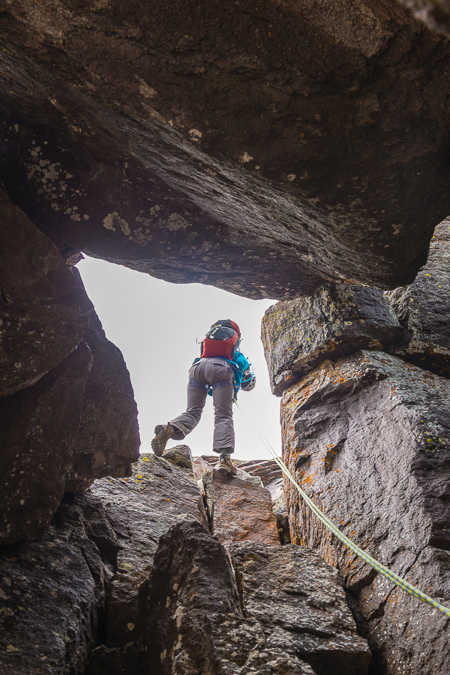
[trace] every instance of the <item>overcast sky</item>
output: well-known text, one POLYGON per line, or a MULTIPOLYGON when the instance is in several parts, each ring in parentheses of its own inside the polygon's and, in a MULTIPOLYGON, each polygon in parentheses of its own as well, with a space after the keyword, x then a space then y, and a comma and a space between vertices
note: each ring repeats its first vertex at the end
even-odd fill
MULTIPOLYGON (((155 426, 175 417, 185 410, 189 366, 199 354, 199 346, 195 340, 201 341, 213 322, 219 319, 232 319, 240 326, 243 338, 241 349, 253 365, 257 378, 256 388, 250 392, 239 392, 239 403, 244 412, 266 437, 276 451, 281 454, 281 436, 279 420, 279 399, 271 394, 260 334, 261 319, 265 311, 275 301, 265 300, 256 301, 243 298, 212 287, 199 284, 178 285, 165 282, 121 266, 90 258, 86 258, 77 265, 108 338, 121 349, 130 373, 138 407, 141 438, 141 452, 149 452, 155 426)), ((234 410, 236 445, 234 459, 270 459, 269 453, 242 417, 239 410, 234 410)), ((209 396, 200 424, 184 441, 191 449, 194 455, 212 454, 213 407, 209 396)), ((171 447, 176 442, 170 442, 167 447, 171 447)))

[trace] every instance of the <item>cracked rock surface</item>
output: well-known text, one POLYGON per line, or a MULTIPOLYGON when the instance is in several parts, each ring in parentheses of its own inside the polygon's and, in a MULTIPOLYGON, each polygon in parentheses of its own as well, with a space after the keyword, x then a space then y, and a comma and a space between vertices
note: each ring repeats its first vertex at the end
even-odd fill
POLYGON ((54 245, 0 189, 0 214, 2 230, 2 245, 0 252, 0 505, 2 516, 0 527, 0 544, 12 544, 24 539, 37 539, 45 532, 65 492, 86 489, 95 478, 107 475, 124 476, 129 474, 132 461, 138 457, 139 439, 136 405, 128 371, 120 352, 106 337, 76 270, 68 266, 54 245))
MULTIPOLYGON (((448 494, 450 459, 449 381, 385 353, 363 351, 333 363, 327 360, 284 393, 282 406, 283 450, 285 459, 302 487, 316 503, 346 534, 374 557, 436 600, 448 607, 450 600, 450 551, 448 494)), ((373 667, 377 673, 427 675, 444 672, 450 659, 448 618, 396 588, 336 541, 310 511, 292 485, 286 484, 287 502, 293 540, 313 548, 329 563, 338 567, 353 598, 360 628, 369 641, 374 657, 373 667)))
POLYGON ((393 306, 401 323, 407 331, 405 341, 393 351, 403 359, 450 379, 450 326, 448 318, 450 314, 450 219, 446 219, 436 227, 431 243, 428 261, 419 272, 413 283, 406 287, 401 287, 386 294, 393 306))
POLYGON ((365 640, 357 634, 355 624, 347 604, 344 592, 339 582, 338 573, 313 551, 303 546, 289 545, 275 548, 266 544, 247 541, 231 544, 231 556, 244 608, 245 614, 258 620, 261 625, 269 647, 282 649, 307 661, 318 675, 328 675, 332 673, 343 675, 366 675, 371 655, 365 640))
POLYGON ((109 584, 109 611, 106 626, 106 647, 122 647, 137 639, 139 622, 138 597, 139 586, 148 577, 160 537, 174 524, 183 518, 196 519, 206 525, 206 517, 201 496, 195 481, 187 476, 183 470, 167 461, 150 454, 143 454, 133 466, 133 475, 127 479, 103 479, 96 482, 91 491, 104 505, 106 515, 119 541, 119 551, 117 557, 117 569, 109 584))
POLYGON ((260 478, 238 470, 238 476, 232 477, 222 471, 214 470, 210 473, 204 474, 203 480, 212 532, 227 549, 232 541, 246 540, 259 541, 274 545, 281 545, 278 530, 277 519, 273 511, 272 498, 270 491, 261 485, 260 478))
POLYGON ((147 636, 150 671, 156 675, 173 673, 222 675, 267 674, 318 675, 329 673, 335 675, 366 674, 370 654, 365 641, 357 636, 351 614, 345 604, 344 594, 337 582, 336 573, 311 552, 305 553, 295 546, 281 547, 253 542, 233 545, 232 555, 244 604, 243 613, 229 560, 224 549, 217 539, 208 534, 199 523, 185 522, 175 526, 161 538, 150 579, 143 589, 148 616, 147 636), (300 587, 302 610, 290 596, 282 599, 285 610, 274 606, 282 586, 286 591, 285 572, 291 577, 290 591, 300 587), (251 578, 255 572, 266 592, 258 598, 254 588, 259 584, 251 578), (282 613, 285 632, 269 629, 270 621, 274 626, 282 613), (321 611, 328 603, 334 606, 331 622, 321 611), (310 635, 296 637, 298 632, 303 632, 302 625, 309 625, 310 635), (311 647, 306 657, 299 645, 311 647), (315 559, 314 572, 305 561, 315 559), (299 559, 305 564, 303 569, 298 568, 299 559), (318 663, 311 667, 309 660, 318 663))
POLYGON ((64 672, 80 675, 103 673, 140 673, 142 654, 140 646, 139 588, 150 572, 160 536, 176 523, 185 518, 206 522, 201 496, 196 483, 177 467, 152 455, 143 455, 133 468, 133 475, 128 478, 103 478, 82 494, 66 496, 45 534, 37 541, 0 547, 0 671, 17 674, 60 675, 64 672))
POLYGON ((262 339, 273 393, 281 396, 283 391, 327 358, 336 359, 364 348, 383 349, 387 351, 402 340, 405 334, 389 301, 380 290, 365 287, 330 283, 319 288, 313 295, 275 304, 266 311, 262 323, 262 339))
POLYGON ((446 101, 450 68, 449 40, 420 23, 407 8, 391 0, 288 2, 244 0, 238 4, 137 2, 66 0, 31 4, 26 0, 1 0, 0 19, 2 81, 0 85, 0 174, 9 196, 63 249, 69 247, 176 282, 206 282, 249 297, 287 298, 313 292, 323 280, 360 282, 389 289, 410 282, 425 259, 433 227, 448 215, 450 204, 450 169, 446 157, 449 138, 446 101))
POLYGON ((95 640, 105 609, 105 579, 108 573, 103 563, 99 549, 86 531, 86 514, 84 508, 89 502, 85 500, 78 505, 62 504, 46 534, 37 542, 25 542, 0 549, 0 672, 17 675, 21 674, 58 675, 64 672, 82 675, 86 672, 87 656, 95 640))

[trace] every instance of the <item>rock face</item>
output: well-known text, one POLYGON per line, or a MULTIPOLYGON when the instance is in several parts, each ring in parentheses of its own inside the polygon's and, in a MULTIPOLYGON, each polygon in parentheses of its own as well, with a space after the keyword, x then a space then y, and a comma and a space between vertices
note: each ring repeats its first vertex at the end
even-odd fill
POLYGON ((0 358, 0 397, 8 396, 33 385, 44 375, 57 366, 76 349, 82 338, 93 308, 86 294, 73 276, 52 242, 36 228, 23 212, 11 203, 0 189, 0 217, 2 225, 2 246, 0 250, 0 284, 2 292, 0 302, 1 337, 0 358))
POLYGON ((108 340, 100 326, 92 327, 93 321, 84 335, 84 341, 89 348, 93 358, 92 365, 86 384, 81 412, 79 431, 73 449, 73 461, 66 476, 65 492, 78 492, 90 486, 94 479, 109 475, 118 477, 131 475, 131 463, 136 461, 140 443, 137 419, 137 409, 128 371, 120 350, 108 340))
POLYGON ((425 23, 430 27, 443 33, 450 37, 450 4, 449 0, 397 0, 402 4, 412 11, 417 18, 425 23))
POLYGON ((262 337, 273 393, 279 395, 317 365, 327 358, 335 359, 367 347, 388 350, 402 339, 405 333, 386 297, 379 290, 345 284, 326 284, 320 288, 311 296, 278 303, 267 310, 262 323, 262 337))
MULTIPOLYGON (((147 641, 149 645, 149 670, 155 674, 181 672, 188 674, 224 672, 221 667, 221 660, 230 660, 231 652, 236 650, 237 634, 241 623, 245 624, 230 564, 224 548, 199 525, 192 523, 184 523, 173 528, 161 540, 147 591, 147 605, 150 610, 147 629, 147 641)), ((244 663, 248 661, 250 653, 264 641, 261 632, 250 629, 244 633, 248 641, 244 648, 244 663)))
POLYGON ((98 675, 161 675, 165 673, 225 675, 320 675, 331 651, 336 661, 332 675, 365 674, 368 655, 366 642, 357 636, 336 573, 317 556, 301 547, 273 545, 247 541, 233 545, 233 566, 239 568, 238 585, 227 552, 220 542, 207 531, 202 499, 195 481, 188 471, 152 455, 143 455, 130 478, 102 478, 82 494, 66 495, 45 535, 38 542, 25 542, 0 549, 0 672, 11 673, 98 675), (258 571, 259 591, 253 576, 258 571), (264 587, 264 602, 257 597, 264 587), (300 642, 306 657, 299 655, 300 642), (299 628, 303 638, 295 637, 299 628))
POLYGON ((182 468, 186 471, 194 478, 193 460, 191 451, 189 447, 185 445, 179 445, 163 451, 163 457, 167 460, 172 463, 182 468))
POLYGON ((450 314, 450 220, 445 220, 436 227, 432 240, 428 262, 421 270, 413 283, 409 286, 397 289, 387 294, 397 313, 399 320, 408 332, 406 341, 400 348, 395 350, 402 358, 445 377, 450 377, 450 327, 448 318, 450 314))
POLYGON ((148 585, 145 589, 149 617, 146 630, 150 671, 156 675, 179 673, 185 675, 202 673, 217 674, 265 674, 320 675, 324 673, 345 674, 367 673, 369 654, 365 641, 356 635, 352 619, 336 580, 337 574, 310 552, 306 554, 298 547, 278 547, 252 542, 233 545, 233 564, 237 566, 239 585, 245 608, 244 616, 229 561, 223 547, 198 524, 186 522, 175 526, 161 539, 148 585), (280 593, 289 593, 289 599, 298 589, 301 607, 291 600, 291 613, 280 620, 283 611, 279 607, 280 593), (310 660, 318 662, 318 667, 311 668, 303 659, 301 643, 310 660), (285 577, 279 584, 276 577, 289 571, 295 574, 288 585, 285 577), (333 617, 324 619, 323 612, 327 603, 333 604, 333 617), (257 570, 263 597, 256 599, 258 582, 250 578, 257 570), (303 630, 310 632, 299 639, 291 638, 286 645, 286 637, 303 630), (307 580, 302 576, 312 572, 309 565, 315 558, 314 575, 307 580), (332 669, 324 670, 327 657, 332 669), (325 582, 328 588, 325 593, 320 585, 325 582), (299 569, 300 559, 304 567, 299 569))
POLYGON ((62 504, 52 524, 39 542, 26 542, 10 547, 2 547, 0 554, 0 672, 13 675, 26 674, 55 675, 65 672, 82 675, 86 672, 87 655, 97 637, 105 607, 105 578, 107 570, 102 561, 101 551, 86 531, 86 513, 84 508, 90 501, 83 499, 83 503, 76 505, 62 504))
POLYGON ((446 38, 424 27, 406 8, 389 0, 306 2, 284 4, 247 0, 233 7, 205 2, 169 5, 153 0, 124 7, 116 3, 89 4, 64 0, 31 6, 28 0, 2 1, 0 18, 2 82, 0 88, 2 131, 0 172, 8 194, 60 247, 78 249, 173 281, 210 283, 250 297, 288 297, 314 291, 322 279, 359 281, 389 289, 410 282, 424 260, 433 226, 448 215, 450 200, 449 166, 442 160, 448 144, 447 99, 450 63, 450 46, 446 38))
POLYGON ((0 461, 0 508, 3 516, 0 527, 0 540, 2 544, 11 544, 24 539, 37 539, 44 533, 59 505, 64 493, 67 469, 71 464, 73 443, 77 437, 85 388, 92 362, 92 358, 89 348, 83 343, 59 365, 32 387, 25 389, 10 397, 0 399, 0 426, 2 442, 2 450, 0 461), (60 415, 55 419, 56 409, 60 415))
POLYGON ((0 672, 11 673, 41 673, 45 675, 59 675, 63 672, 85 675, 90 652, 97 644, 92 661, 92 672, 125 672, 129 675, 140 668, 138 591, 150 572, 160 536, 181 519, 198 520, 207 524, 198 486, 181 469, 151 455, 143 455, 133 469, 133 476, 128 479, 103 478, 83 494, 66 497, 46 533, 38 542, 18 544, 0 549, 0 636, 0 672), (105 671, 105 661, 113 653, 113 670, 105 671))
POLYGON ((243 472, 236 477, 232 477, 222 471, 215 470, 211 473, 203 476, 209 510, 212 532, 227 549, 231 542, 243 539, 268 543, 274 545, 280 545, 277 520, 273 512, 271 493, 255 481, 255 478, 243 472))
POLYGON ((338 573, 330 567, 315 553, 306 547, 292 545, 277 547, 247 541, 231 545, 231 555, 246 615, 254 617, 261 625, 269 647, 281 649, 308 662, 318 675, 328 675, 332 673, 354 675, 367 673, 371 655, 366 642, 355 632, 355 625, 338 579, 338 573))
MULTIPOLYGON (((449 221, 442 222, 435 231, 428 261, 411 285, 385 294, 381 304, 378 299, 370 320, 376 343, 367 343, 372 350, 357 351, 359 341, 345 331, 347 306, 343 295, 333 312, 319 312, 319 290, 310 298, 280 303, 266 313, 263 329, 273 385, 285 389, 281 404, 284 459, 302 488, 341 530, 378 560, 443 605, 450 605, 450 552, 448 492, 450 473, 450 421, 448 405, 450 393, 450 337, 448 329, 449 301, 449 221), (375 338, 375 333, 395 324, 387 303, 391 302, 404 332, 399 341, 375 338), (337 331, 342 351, 331 350, 325 337, 337 331), (302 377, 292 375, 295 363, 302 377), (339 325, 333 318, 344 313, 339 325)), ((313 548, 341 572, 361 633, 368 639, 373 655, 370 672, 376 675, 431 675, 445 671, 450 663, 448 621, 445 616, 401 591, 348 550, 318 520, 289 481, 284 486, 292 542, 313 548)), ((361 289, 360 298, 370 298, 371 289, 361 289)))
POLYGON ((45 532, 66 491, 76 491, 89 486, 95 478, 109 474, 119 476, 129 475, 131 463, 138 457, 139 439, 136 405, 128 372, 119 350, 107 340, 79 278, 64 262, 54 244, 33 225, 28 218, 0 193, 0 212, 4 237, 0 255, 0 286, 0 419, 1 441, 0 466, 0 544, 11 544, 24 539, 37 539, 45 532))
POLYGON ((119 351, 100 333, 89 329, 85 340, 61 363, 44 376, 35 384, 11 396, 0 399, 0 425, 2 440, 0 480, 1 485, 0 506, 3 516, 0 532, 0 543, 9 544, 25 539, 36 539, 43 534, 59 505, 65 491, 77 491, 90 485, 95 477, 107 474, 122 476, 130 474, 131 463, 138 455, 139 439, 136 408, 128 373, 119 351))
POLYGON ((120 648, 137 640, 139 620, 138 593, 140 584, 146 579, 151 569, 159 539, 170 527, 183 518, 197 519, 205 526, 207 522, 202 500, 196 482, 185 474, 183 470, 151 454, 141 455, 138 462, 133 465, 133 474, 129 479, 99 480, 92 489, 93 494, 100 499, 104 506, 107 518, 116 534, 119 544, 116 571, 109 584, 109 610, 106 625, 106 646, 120 648))
MULTIPOLYGON (((381 352, 360 352, 335 363, 326 361, 286 392, 282 404, 283 450, 286 461, 309 496, 350 537, 376 558, 435 599, 448 606, 450 602, 450 550, 448 494, 450 459, 449 381, 381 352)), ((294 487, 286 483, 287 501, 293 541, 311 547, 339 569, 354 600, 361 627, 375 655, 374 672, 395 675, 406 672, 416 675, 431 675, 445 671, 450 661, 448 623, 445 616, 407 595, 382 578, 337 542, 304 504, 294 487)))

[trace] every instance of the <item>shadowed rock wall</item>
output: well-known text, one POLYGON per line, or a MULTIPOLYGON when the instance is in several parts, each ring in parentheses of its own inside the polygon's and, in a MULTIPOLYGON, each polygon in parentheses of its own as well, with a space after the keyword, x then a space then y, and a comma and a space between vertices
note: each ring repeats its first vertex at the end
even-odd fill
MULTIPOLYGON (((337 574, 316 554, 299 547, 243 540, 237 531, 233 545, 233 565, 239 572, 237 581, 224 546, 207 531, 202 498, 190 467, 183 469, 173 463, 180 460, 180 452, 171 461, 144 454, 133 468, 132 478, 103 478, 82 494, 67 496, 58 510, 47 533, 37 542, 26 542, 0 548, 0 670, 10 673, 101 675, 162 675, 166 673, 224 675, 324 675, 366 675, 370 654, 365 640, 358 635, 337 574), (295 636, 288 645, 280 644, 292 631, 295 636), (289 593, 289 613, 285 612, 284 596, 289 593), (338 662, 332 670, 324 671, 337 656, 338 662), (301 632, 296 632, 301 614, 301 632), (255 564, 259 585, 255 582, 255 564)), ((248 473, 243 478, 233 478, 235 496, 240 489, 243 499, 248 495, 248 473)), ((269 523, 266 528, 269 541, 273 530, 269 523)))
POLYGON ((0 543, 9 544, 25 539, 37 539, 43 534, 59 505, 65 491, 75 492, 89 486, 95 478, 107 475, 125 476, 129 474, 132 461, 137 460, 139 444, 136 406, 128 372, 119 350, 107 340, 76 271, 67 266, 53 243, 15 206, 1 193, 0 206, 3 240, 0 249, 0 420, 1 442, 0 465, 0 508, 1 512, 0 543))

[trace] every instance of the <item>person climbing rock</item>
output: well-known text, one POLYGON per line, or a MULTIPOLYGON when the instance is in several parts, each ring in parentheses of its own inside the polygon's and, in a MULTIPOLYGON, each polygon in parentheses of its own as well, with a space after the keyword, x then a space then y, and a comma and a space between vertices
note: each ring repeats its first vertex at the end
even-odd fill
POLYGON ((240 389, 249 391, 254 388, 256 381, 251 365, 239 348, 241 337, 239 326, 233 321, 228 319, 218 321, 212 325, 201 344, 201 355, 194 362, 189 371, 189 383, 187 389, 187 407, 185 412, 164 425, 156 425, 155 436, 151 443, 154 454, 161 457, 169 439, 181 440, 195 428, 199 423, 208 393, 212 396, 214 407, 214 427, 213 450, 219 454, 219 469, 235 475, 238 471, 231 461, 230 455, 234 452, 235 440, 233 417, 233 401, 240 389))

